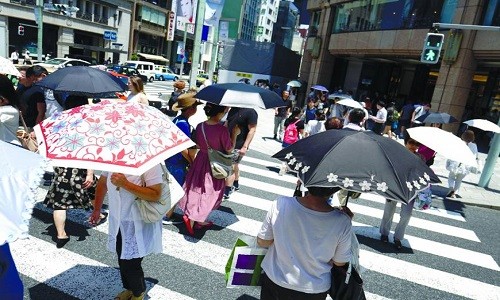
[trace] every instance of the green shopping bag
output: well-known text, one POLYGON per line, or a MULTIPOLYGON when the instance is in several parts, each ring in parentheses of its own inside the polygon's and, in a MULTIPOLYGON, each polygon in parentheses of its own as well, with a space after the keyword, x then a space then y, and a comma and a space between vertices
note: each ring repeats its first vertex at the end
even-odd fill
POLYGON ((227 287, 256 286, 261 286, 261 276, 262 272, 261 263, 267 251, 267 248, 263 248, 256 246, 256 237, 240 236, 236 241, 225 268, 225 278, 227 287))

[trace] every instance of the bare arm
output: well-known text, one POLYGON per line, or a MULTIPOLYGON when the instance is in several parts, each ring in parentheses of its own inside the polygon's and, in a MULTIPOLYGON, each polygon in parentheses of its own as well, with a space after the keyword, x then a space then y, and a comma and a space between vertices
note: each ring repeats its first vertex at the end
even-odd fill
POLYGON ((123 188, 129 192, 140 198, 143 200, 154 202, 160 198, 161 194, 161 184, 157 184, 149 186, 143 186, 137 185, 127 180, 126 176, 121 173, 113 173, 111 176, 111 183, 119 188, 123 188))
POLYGON ((107 192, 107 177, 101 175, 97 183, 95 195, 95 199, 93 204, 94 208, 92 213, 89 219, 89 223, 93 225, 97 225, 100 219, 100 213, 102 206, 104 198, 107 192))
POLYGON ((40 123, 41 122, 45 119, 46 107, 46 106, 45 102, 41 103, 42 102, 38 103, 37 104, 37 111, 38 113, 36 119, 36 124, 40 123))
POLYGON ((249 131, 245 141, 242 147, 239 152, 241 156, 242 155, 245 155, 252 140, 255 134, 257 124, 250 124, 249 126, 248 124, 249 131))
POLYGON ((257 242, 258 246, 262 247, 267 248, 273 244, 274 240, 265 240, 258 237, 257 238, 257 242))

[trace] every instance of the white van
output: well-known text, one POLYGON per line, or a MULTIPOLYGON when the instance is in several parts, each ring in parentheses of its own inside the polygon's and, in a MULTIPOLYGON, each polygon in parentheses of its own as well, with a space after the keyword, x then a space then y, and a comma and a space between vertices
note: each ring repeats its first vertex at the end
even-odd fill
POLYGON ((155 64, 151 62, 143 61, 127 61, 126 60, 125 65, 130 66, 136 68, 139 73, 143 75, 147 76, 149 82, 152 82, 155 78, 155 64))

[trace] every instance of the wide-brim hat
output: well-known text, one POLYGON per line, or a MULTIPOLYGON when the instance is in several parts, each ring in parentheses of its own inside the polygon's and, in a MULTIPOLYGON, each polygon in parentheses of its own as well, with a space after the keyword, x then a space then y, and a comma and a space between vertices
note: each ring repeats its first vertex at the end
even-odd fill
POLYGON ((203 104, 193 96, 197 93, 191 92, 189 93, 185 93, 180 95, 177 99, 177 101, 173 104, 172 109, 174 111, 178 111, 187 108, 203 104))

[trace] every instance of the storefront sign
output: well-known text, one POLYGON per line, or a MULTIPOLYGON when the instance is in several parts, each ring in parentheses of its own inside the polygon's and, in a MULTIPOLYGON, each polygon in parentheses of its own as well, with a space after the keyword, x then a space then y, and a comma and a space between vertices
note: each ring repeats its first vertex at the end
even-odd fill
POLYGON ((103 35, 104 40, 107 40, 115 42, 117 41, 117 33, 114 31, 104 31, 104 37, 103 35))
POLYGON ((170 11, 168 20, 167 29, 166 40, 168 41, 172 41, 174 40, 175 24, 175 13, 174 11, 170 11))

